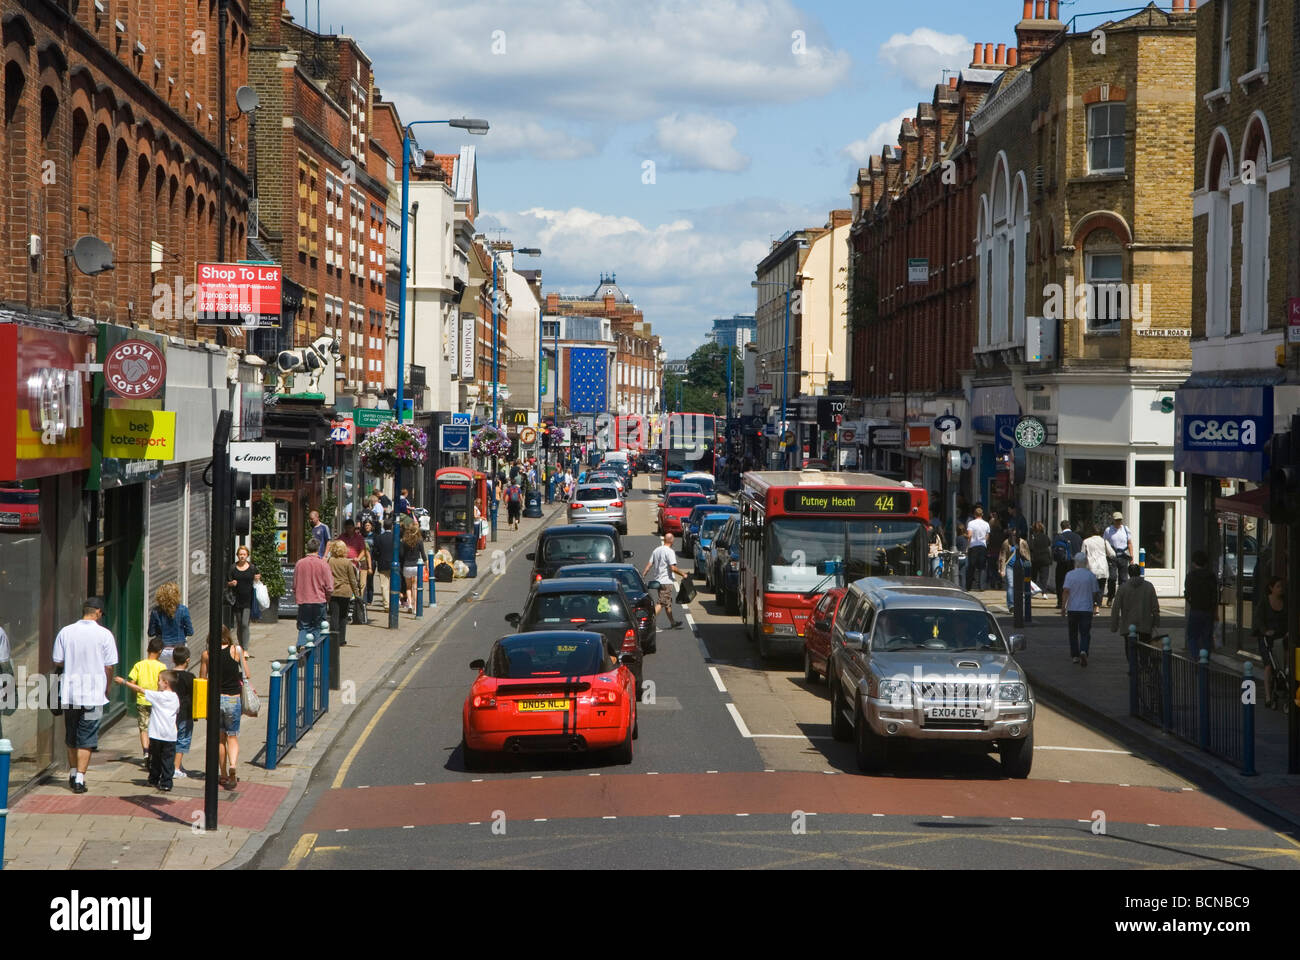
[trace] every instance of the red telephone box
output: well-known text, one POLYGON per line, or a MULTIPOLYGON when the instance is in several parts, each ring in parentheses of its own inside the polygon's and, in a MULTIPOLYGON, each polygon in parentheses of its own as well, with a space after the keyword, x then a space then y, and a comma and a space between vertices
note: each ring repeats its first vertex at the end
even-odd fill
POLYGON ((486 474, 458 467, 447 467, 437 471, 435 475, 435 514, 434 523, 436 546, 442 546, 445 541, 454 542, 455 536, 467 534, 478 536, 478 531, 475 526, 474 505, 478 505, 483 518, 489 517, 486 474))

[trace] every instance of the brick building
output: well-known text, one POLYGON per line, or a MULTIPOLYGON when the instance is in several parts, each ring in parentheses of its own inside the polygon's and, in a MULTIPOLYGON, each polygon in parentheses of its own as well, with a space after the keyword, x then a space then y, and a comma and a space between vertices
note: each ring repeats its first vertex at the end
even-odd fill
POLYGON ((1117 21, 1076 20, 1077 32, 1067 33, 1052 2, 1043 19, 1043 4, 1024 3, 1025 18, 1016 27, 1020 51, 970 122, 978 148, 976 363, 971 389, 975 460, 967 495, 995 510, 1015 502, 1027 518, 1052 528, 1067 517, 1076 531, 1108 526, 1113 512, 1121 512, 1146 560, 1147 576, 1162 594, 1181 594, 1183 567, 1180 531, 1187 497, 1173 466, 1173 417, 1164 410, 1190 366, 1188 318, 1192 292, 1191 179, 1195 98, 1196 12, 1149 8, 1117 21), (998 454, 1011 454, 1014 463, 998 463, 998 454))
POLYGON ((1206 549, 1221 580, 1219 641, 1231 649, 1256 649, 1250 635, 1253 606, 1264 596, 1267 577, 1285 574, 1296 560, 1287 558, 1285 529, 1267 522, 1268 442, 1273 431, 1291 430, 1291 417, 1300 412, 1299 350, 1285 339, 1289 312, 1300 291, 1300 194, 1291 178, 1300 132, 1300 93, 1294 55, 1300 41, 1300 16, 1294 4, 1214 0, 1198 9, 1193 204, 1193 280, 1191 292, 1192 375, 1177 392, 1175 418, 1175 468, 1186 473, 1189 500, 1185 554, 1206 549), (1210 421, 1237 426, 1235 441, 1206 437, 1210 421), (1278 365, 1278 350, 1290 352, 1285 367, 1278 365), (1253 428, 1254 438, 1244 439, 1247 423, 1253 428))

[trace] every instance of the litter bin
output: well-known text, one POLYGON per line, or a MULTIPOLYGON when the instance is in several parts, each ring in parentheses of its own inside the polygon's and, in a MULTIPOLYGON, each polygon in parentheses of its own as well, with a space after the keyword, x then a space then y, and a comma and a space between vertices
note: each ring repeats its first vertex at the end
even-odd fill
POLYGON ((474 536, 467 534, 461 534, 456 536, 456 558, 466 564, 469 570, 469 577, 477 578, 477 566, 476 562, 477 544, 474 536))
POLYGON ((541 518, 543 514, 541 496, 540 490, 536 487, 532 487, 528 492, 523 516, 527 518, 541 518))

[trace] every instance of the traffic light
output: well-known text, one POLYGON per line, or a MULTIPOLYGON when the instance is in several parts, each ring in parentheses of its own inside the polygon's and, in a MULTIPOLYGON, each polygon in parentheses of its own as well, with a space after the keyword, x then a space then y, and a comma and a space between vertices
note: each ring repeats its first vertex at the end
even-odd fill
POLYGON ((250 474, 231 469, 230 473, 231 491, 233 504, 232 509, 232 535, 236 537, 250 536, 252 528, 252 478, 250 474))
POLYGON ((1295 433, 1277 433, 1271 438, 1269 446, 1270 463, 1269 484, 1269 518, 1272 523, 1287 525, 1300 522, 1300 509, 1296 508, 1300 500, 1300 466, 1295 455, 1300 451, 1295 433))

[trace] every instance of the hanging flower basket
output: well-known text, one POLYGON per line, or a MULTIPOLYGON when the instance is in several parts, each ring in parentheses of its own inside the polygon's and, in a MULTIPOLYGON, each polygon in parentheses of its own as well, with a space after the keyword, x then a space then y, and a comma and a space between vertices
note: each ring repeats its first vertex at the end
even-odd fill
POLYGON ((426 462, 428 441, 425 431, 409 423, 386 421, 380 427, 369 430, 366 437, 359 445, 359 452, 364 469, 371 474, 379 476, 391 476, 399 469, 413 468, 426 462))
POLYGON ((473 456, 484 459, 489 459, 494 456, 499 457, 508 457, 512 449, 512 442, 505 434, 499 434, 495 439, 491 439, 480 433, 474 436, 471 448, 471 452, 473 456))

